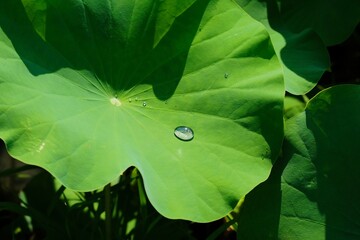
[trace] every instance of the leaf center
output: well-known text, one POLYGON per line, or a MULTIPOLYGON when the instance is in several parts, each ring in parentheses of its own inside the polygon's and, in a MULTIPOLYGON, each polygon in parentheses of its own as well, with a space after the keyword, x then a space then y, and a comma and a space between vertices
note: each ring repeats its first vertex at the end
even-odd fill
POLYGON ((114 97, 110 99, 111 104, 112 104, 117 107, 121 106, 121 103, 119 99, 115 97, 114 97))

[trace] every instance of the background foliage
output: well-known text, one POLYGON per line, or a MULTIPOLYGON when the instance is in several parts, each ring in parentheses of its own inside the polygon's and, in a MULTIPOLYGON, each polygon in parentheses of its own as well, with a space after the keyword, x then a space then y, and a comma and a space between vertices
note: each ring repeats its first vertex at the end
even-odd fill
POLYGON ((12 1, 0 0, 0 87, 1 133, 11 154, 23 161, 44 167, 58 178, 60 182, 38 167, 16 163, 8 155, 2 155, 0 203, 0 235, 2 239, 139 239, 241 239, 360 239, 359 143, 360 129, 359 93, 360 37, 358 28, 360 4, 350 0, 343 4, 308 1, 300 5, 294 1, 161 1, 145 1, 135 4, 131 1, 123 1, 121 5, 107 5, 98 1, 68 1, 66 5, 56 1, 12 1), (194 141, 182 142, 172 136, 157 136, 158 132, 171 133, 177 125, 191 125, 195 131, 194 141), (239 201, 237 207, 224 218, 215 222, 203 224, 180 220, 171 220, 163 216, 205 222, 224 217, 239 201), (117 125, 118 120, 132 118, 128 133, 117 125), (78 190, 92 190, 115 179, 102 190, 77 192, 64 187, 64 183, 78 190), (100 126, 91 131, 94 139, 81 144, 93 125, 100 126), (112 119, 113 123, 99 124, 100 119, 112 119), (120 133, 131 138, 124 141, 116 136, 120 133), (181 162, 171 161, 175 151, 181 162), (43 142, 45 135, 56 148, 43 142), (97 147, 90 153, 87 143, 97 147), (212 117, 225 117, 224 123, 212 117), (120 158, 118 165, 114 165, 113 158, 120 158), (285 138, 281 136, 285 120, 285 138), (162 131, 144 131, 149 127, 162 131), (121 142, 115 146, 111 138, 121 142), (317 14, 321 5, 324 14, 317 14), (282 82, 282 75, 285 82, 286 96, 282 82), (81 109, 91 109, 83 115, 81 109), (237 151, 227 150, 232 145, 237 151), (157 142, 156 148, 148 142, 157 142), (270 163, 277 159, 272 168, 270 163))

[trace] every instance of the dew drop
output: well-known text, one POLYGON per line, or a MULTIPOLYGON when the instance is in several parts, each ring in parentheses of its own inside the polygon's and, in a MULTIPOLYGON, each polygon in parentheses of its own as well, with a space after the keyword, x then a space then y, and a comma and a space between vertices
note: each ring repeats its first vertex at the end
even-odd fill
POLYGON ((229 73, 225 73, 224 76, 225 80, 226 79, 229 77, 229 73))
POLYGON ((148 104, 144 101, 142 105, 144 106, 142 107, 146 107, 147 105, 148 104))
POLYGON ((138 97, 135 97, 135 101, 138 101, 138 97))
POLYGON ((194 137, 194 133, 192 129, 188 127, 184 126, 177 126, 174 131, 174 135, 179 139, 185 141, 189 141, 193 139, 194 137))
POLYGON ((128 102, 131 103, 132 101, 131 97, 130 99, 129 97, 128 102))
POLYGON ((43 150, 46 144, 44 143, 46 142, 42 142, 37 151, 39 153, 43 150))
POLYGON ((110 99, 111 104, 118 107, 121 106, 121 102, 120 101, 117 97, 114 97, 110 99))

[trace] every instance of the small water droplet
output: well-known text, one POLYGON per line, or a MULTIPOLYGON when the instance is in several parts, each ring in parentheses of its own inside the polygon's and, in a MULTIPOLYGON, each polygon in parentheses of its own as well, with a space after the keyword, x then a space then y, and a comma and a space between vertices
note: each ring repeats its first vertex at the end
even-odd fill
POLYGON ((135 101, 138 101, 138 97, 135 97, 135 101))
POLYGON ((226 79, 229 77, 229 73, 225 73, 224 76, 225 80, 226 79))
POLYGON ((188 127, 184 126, 177 126, 174 131, 174 135, 179 139, 185 141, 189 141, 193 139, 194 137, 194 133, 192 129, 188 127))
POLYGON ((115 97, 114 97, 110 99, 111 104, 113 104, 113 105, 118 107, 121 106, 121 103, 119 99, 115 97))
POLYGON ((144 101, 142 105, 144 106, 142 107, 146 107, 147 105, 148 104, 144 101))
POLYGON ((166 100, 163 102, 166 104, 168 104, 168 101, 166 100))
POLYGON ((46 144, 44 143, 46 142, 42 142, 37 151, 39 153, 43 150, 46 144))
POLYGON ((130 99, 129 97, 128 102, 131 103, 132 101, 131 97, 130 99))

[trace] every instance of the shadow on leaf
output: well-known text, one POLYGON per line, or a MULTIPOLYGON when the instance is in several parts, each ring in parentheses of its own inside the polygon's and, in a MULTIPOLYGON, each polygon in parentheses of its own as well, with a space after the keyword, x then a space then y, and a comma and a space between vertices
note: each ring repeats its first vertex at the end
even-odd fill
POLYGON ((154 35, 156 27, 156 18, 160 2, 154 1, 139 3, 121 3, 115 2, 110 6, 103 2, 78 3, 72 0, 47 2, 42 0, 36 4, 23 5, 20 0, 2 1, 0 13, 0 25, 4 32, 10 40, 15 50, 32 75, 39 75, 53 73, 63 68, 69 68, 75 71, 87 70, 115 92, 126 91, 140 84, 151 84, 156 97, 162 100, 168 99, 174 92, 183 74, 189 50, 209 0, 198 1, 177 17, 165 35, 158 44, 154 47, 154 35))

